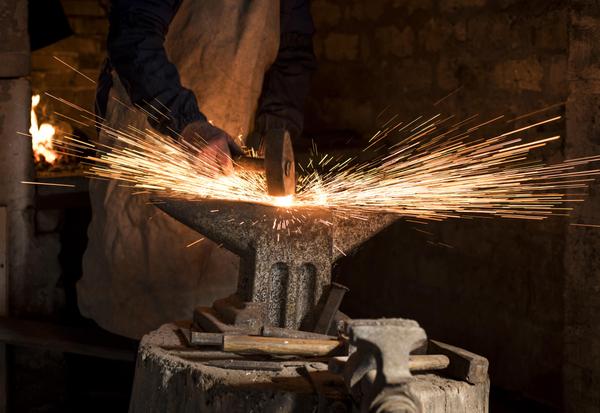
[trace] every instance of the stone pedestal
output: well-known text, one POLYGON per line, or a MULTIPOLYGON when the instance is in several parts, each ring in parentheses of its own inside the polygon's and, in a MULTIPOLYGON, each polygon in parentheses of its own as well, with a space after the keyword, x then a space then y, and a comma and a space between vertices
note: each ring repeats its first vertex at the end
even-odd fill
MULTIPOLYGON (((213 364, 224 363, 241 357, 216 351, 198 351, 187 348, 176 324, 167 324, 143 338, 138 355, 133 392, 130 407, 130 413, 175 412, 179 413, 204 412, 316 412, 319 406, 325 407, 325 411, 352 411, 351 404, 345 392, 342 381, 325 370, 325 364, 313 361, 302 362, 281 360, 269 363, 272 370, 239 370, 217 367, 213 364)), ((478 385, 444 378, 433 374, 418 374, 408 388, 422 404, 424 413, 484 413, 488 411, 489 381, 478 385)))

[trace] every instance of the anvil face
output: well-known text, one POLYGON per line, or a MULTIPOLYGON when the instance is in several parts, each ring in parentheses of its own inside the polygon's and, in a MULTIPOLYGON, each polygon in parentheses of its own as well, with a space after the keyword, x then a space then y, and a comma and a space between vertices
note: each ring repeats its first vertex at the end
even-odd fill
POLYGON ((264 303, 269 324, 280 327, 311 330, 315 321, 316 313, 325 287, 330 284, 332 264, 342 255, 341 251, 349 252, 395 220, 390 216, 372 216, 368 221, 337 218, 327 209, 297 210, 290 213, 286 209, 263 205, 211 200, 199 201, 165 200, 157 206, 176 219, 240 256, 240 270, 237 295, 243 302, 264 303), (292 215, 299 217, 299 221, 290 222, 292 215), (278 225, 288 219, 287 223, 278 225))

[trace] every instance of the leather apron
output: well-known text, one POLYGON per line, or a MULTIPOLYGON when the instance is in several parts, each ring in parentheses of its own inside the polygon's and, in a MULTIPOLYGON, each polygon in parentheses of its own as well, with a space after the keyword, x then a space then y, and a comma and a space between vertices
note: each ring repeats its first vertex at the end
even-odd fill
MULTIPOLYGON (((93 319, 102 327, 114 333, 137 338, 166 322, 191 318, 194 306, 206 305, 235 291, 238 271, 238 257, 207 239, 189 247, 185 246, 203 237, 167 215, 149 203, 149 196, 132 194, 133 190, 113 181, 90 180, 90 193, 93 215, 88 231, 88 245, 83 261, 83 276, 77 286, 80 311, 85 316, 93 319)), ((279 0, 184 0, 170 26, 165 45, 168 56, 178 69, 183 86, 195 91, 200 109, 214 124, 240 140, 247 136, 261 91, 264 74, 276 57, 279 40, 279 0)), ((109 98, 105 123, 111 127, 124 128, 130 125, 140 128, 150 128, 145 115, 130 110, 109 98)), ((125 102, 130 102, 117 76, 113 74, 113 86, 109 95, 125 102)), ((109 145, 111 139, 101 131, 99 141, 109 145)))

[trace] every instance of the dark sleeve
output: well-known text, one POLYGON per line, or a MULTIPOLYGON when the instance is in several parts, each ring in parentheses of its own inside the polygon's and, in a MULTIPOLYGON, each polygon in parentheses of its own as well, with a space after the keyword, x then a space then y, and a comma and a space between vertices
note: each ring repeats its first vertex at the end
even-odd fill
POLYGON ((304 105, 309 90, 311 74, 316 68, 316 60, 313 50, 312 38, 314 29, 310 11, 310 2, 306 0, 281 0, 281 33, 279 51, 276 59, 265 75, 255 123, 255 131, 262 135, 269 129, 285 127, 294 138, 300 135, 303 127, 304 111, 304 105))
POLYGON ((182 0, 113 0, 109 14, 110 24, 107 46, 109 58, 132 102, 147 111, 150 124, 162 133, 173 135, 180 132, 188 124, 197 120, 207 120, 199 110, 194 92, 182 86, 177 69, 168 59, 164 47, 164 41, 169 26, 182 0))

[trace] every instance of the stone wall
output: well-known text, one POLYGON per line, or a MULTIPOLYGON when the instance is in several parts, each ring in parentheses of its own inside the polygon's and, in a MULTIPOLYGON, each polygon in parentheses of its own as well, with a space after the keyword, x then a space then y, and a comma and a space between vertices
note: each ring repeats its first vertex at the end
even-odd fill
MULTIPOLYGON (((14 198, 11 202, 18 202, 20 210, 14 209, 13 216, 24 223, 16 227, 14 237, 27 238, 25 247, 26 257, 14 253, 11 275, 11 306, 12 316, 40 320, 52 320, 61 323, 74 321, 67 308, 68 292, 65 285, 66 269, 61 265, 60 254, 66 251, 63 239, 65 225, 77 210, 65 211, 58 208, 41 210, 33 202, 34 191, 39 196, 44 189, 21 184, 22 180, 33 180, 33 159, 30 141, 14 132, 28 130, 31 93, 42 94, 42 105, 47 115, 55 110, 67 115, 74 114, 69 108, 43 95, 45 91, 93 111, 95 84, 56 60, 54 55, 95 80, 104 54, 104 44, 108 25, 103 11, 96 0, 64 0, 62 3, 74 33, 71 37, 31 53, 31 72, 28 80, 16 80, 0 84, 0 113, 12 119, 0 127, 2 138, 7 133, 10 151, 0 153, 0 164, 2 171, 0 205, 9 194, 14 198), (8 184, 14 187, 6 192, 8 184), (5 105, 11 110, 3 110, 5 105)), ((11 349, 11 374, 9 378, 10 411, 65 411, 73 375, 73 367, 68 365, 69 357, 60 352, 16 347, 11 349)), ((21 245, 24 240, 16 240, 14 245, 21 245)), ((27 2, 17 1, 26 9, 27 2)), ((89 360, 83 360, 81 365, 89 365, 89 360)), ((29 59, 28 41, 26 42, 27 58, 29 59)), ((86 379, 83 386, 90 382, 86 379)))
MULTIPOLYGON (((386 117, 396 113, 405 120, 442 111, 462 118, 476 114, 483 121, 504 113, 506 119, 557 104, 544 113, 514 122, 500 123, 494 131, 513 128, 565 112, 563 104, 568 97, 567 60, 569 16, 567 1, 463 0, 381 0, 371 1, 313 0, 313 11, 317 29, 315 44, 319 64, 308 108, 307 131, 353 129, 368 138, 386 117), (448 95, 441 103, 433 104, 448 95)), ((465 347, 489 358, 492 384, 555 407, 561 406, 565 275, 563 264, 566 220, 556 219, 541 223, 492 220, 457 220, 418 227, 430 234, 417 231, 414 224, 400 222, 336 268, 341 281, 350 287, 345 309, 353 316, 400 316, 418 319, 431 336, 465 347)), ((562 160, 565 140, 539 153, 549 162, 562 160)), ((565 134, 564 121, 526 135, 565 134)))
POLYGON ((315 47, 319 60, 319 70, 314 81, 308 128, 339 128, 342 124, 366 134, 376 131, 376 116, 385 108, 408 119, 432 110, 432 103, 461 86, 461 92, 446 100, 442 108, 458 115, 481 113, 482 115, 504 113, 508 117, 564 100, 566 96, 566 50, 568 43, 566 1, 416 0, 380 0, 369 2, 361 1, 313 0, 313 13, 317 29, 315 47))
MULTIPOLYGON (((566 411, 580 413, 597 412, 600 404, 600 295, 600 228, 568 227, 565 257, 565 305, 566 309, 565 326, 565 363, 564 374, 566 411)), ((568 65, 569 81, 569 95, 567 103, 567 139, 566 153, 570 158, 600 153, 600 29, 600 6, 597 2, 576 0, 572 2, 570 41, 568 65)), ((584 224, 598 224, 600 220, 600 187, 596 185, 592 188, 590 199, 576 211, 572 221, 584 224)))
MULTIPOLYGON (((25 5, 18 1, 8 1, 0 4, 0 39, 3 39, 0 46, 0 59, 3 63, 0 75, 0 135, 2 142, 0 153, 0 205, 8 207, 8 252, 9 260, 8 267, 10 312, 14 312, 20 305, 20 299, 24 294, 27 275, 28 250, 30 246, 32 231, 32 216, 31 212, 33 191, 31 187, 24 186, 21 181, 31 180, 33 171, 31 143, 17 132, 27 132, 29 126, 30 86, 26 77, 29 73, 30 66, 27 27, 27 10, 25 5)), ((4 301, 6 297, 1 297, 0 301, 4 301)))
MULTIPOLYGON (((46 92, 80 106, 89 111, 94 112, 94 100, 96 84, 54 58, 58 58, 93 80, 97 79, 100 66, 105 54, 105 45, 108 23, 103 9, 98 0, 61 0, 62 5, 74 34, 69 37, 31 53, 31 88, 33 93, 41 94, 42 121, 47 121, 46 115, 52 118, 54 111, 78 118, 81 113, 45 95, 46 92)), ((22 301, 18 311, 20 316, 45 318, 63 316, 65 309, 65 285, 60 273, 64 271, 59 262, 59 254, 61 250, 61 230, 64 226, 69 211, 54 209, 38 210, 34 213, 35 235, 31 246, 29 268, 31 274, 28 280, 28 293, 21 295, 22 301)), ((38 197, 48 188, 35 188, 38 197)), ((85 134, 95 133, 93 128, 85 128, 85 134)), ((54 122, 61 119, 54 118, 54 122)))
MULTIPOLYGON (((104 57, 104 47, 108 24, 104 11, 96 0, 63 0, 62 4, 74 33, 72 36, 31 53, 31 92, 41 94, 41 112, 51 117, 54 111, 78 117, 80 113, 42 93, 47 92, 57 97, 65 99, 93 112, 94 108, 95 83, 53 58, 57 57, 92 79, 97 79, 100 65, 104 57)), ((65 287, 61 278, 62 271, 59 256, 61 249, 61 230, 64 226, 65 218, 65 211, 57 209, 38 210, 31 212, 36 236, 31 241, 28 268, 30 274, 27 278, 26 293, 15 294, 21 302, 15 307, 15 315, 23 317, 48 318, 64 316, 65 306, 65 287)), ((34 189, 38 197, 48 188, 39 187, 34 189)), ((94 133, 94 128, 85 128, 85 133, 94 133)), ((27 161, 33 163, 33 158, 29 155, 27 161)), ((44 115, 40 121, 48 121, 44 115)), ((25 138, 19 138, 25 143, 25 138)), ((28 151, 31 155, 31 146, 28 151)))
MULTIPOLYGON (((0 315, 7 316, 16 311, 26 290, 28 254, 32 235, 32 218, 31 211, 33 190, 20 182, 31 179, 33 168, 31 150, 31 143, 15 132, 20 131, 26 132, 29 124, 30 86, 26 77, 30 69, 29 46, 27 30, 27 12, 26 3, 18 0, 8 0, 0 3, 0 96, 0 184, 0 205, 6 212, 5 232, 0 235, 4 238, 1 244, 6 245, 6 257, 2 257, 0 276, 0 315)), ((7 412, 10 401, 8 397, 9 391, 10 349, 0 344, 0 413, 7 412)))

